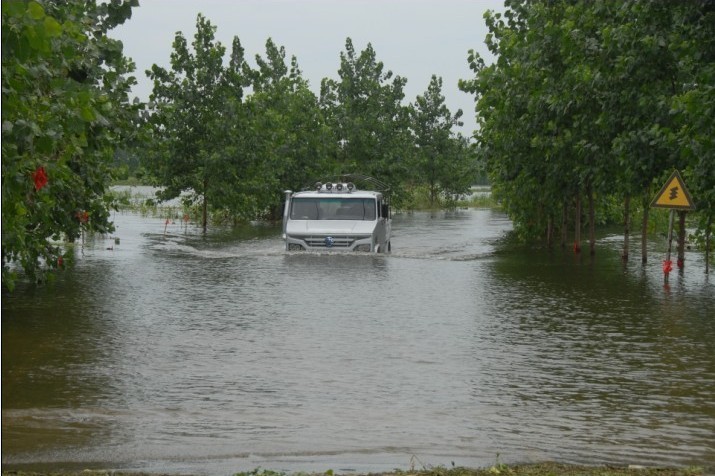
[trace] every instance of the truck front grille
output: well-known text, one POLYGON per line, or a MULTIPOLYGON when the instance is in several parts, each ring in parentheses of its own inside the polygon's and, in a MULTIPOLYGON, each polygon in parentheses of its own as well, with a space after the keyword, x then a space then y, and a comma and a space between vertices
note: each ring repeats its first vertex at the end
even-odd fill
POLYGON ((336 249, 350 248, 354 242, 360 239, 369 238, 369 236, 343 236, 321 235, 311 235, 303 237, 303 238, 308 246, 312 248, 338 248, 336 249), (328 240, 329 236, 332 240, 328 240))

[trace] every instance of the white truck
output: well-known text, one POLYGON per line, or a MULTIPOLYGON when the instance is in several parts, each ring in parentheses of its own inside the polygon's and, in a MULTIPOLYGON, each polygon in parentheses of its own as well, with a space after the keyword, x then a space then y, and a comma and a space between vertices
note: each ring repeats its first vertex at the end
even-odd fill
POLYGON ((370 177, 355 175, 344 175, 334 180, 316 182, 312 190, 293 192, 289 190, 285 191, 286 199, 283 218, 283 234, 287 251, 342 251, 384 253, 391 251, 391 223, 389 199, 389 189, 382 183, 370 177), (353 182, 365 183, 378 190, 359 190, 353 182))

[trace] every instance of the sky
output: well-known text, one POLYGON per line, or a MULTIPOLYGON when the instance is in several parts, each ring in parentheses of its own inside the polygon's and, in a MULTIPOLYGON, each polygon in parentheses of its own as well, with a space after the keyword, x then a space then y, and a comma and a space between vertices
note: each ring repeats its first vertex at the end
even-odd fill
POLYGON ((458 80, 474 77, 467 64, 468 50, 474 49, 489 63, 494 60, 484 44, 487 31, 483 17, 485 10, 503 11, 503 0, 140 0, 140 7, 134 9, 130 20, 110 32, 110 36, 123 41, 125 55, 133 59, 137 67, 135 73, 138 83, 132 92, 142 100, 148 100, 153 85, 144 72, 154 64, 168 68, 175 33, 180 30, 190 43, 194 37, 197 13, 202 13, 217 28, 216 37, 230 53, 233 37, 238 35, 250 65, 255 66, 255 54, 265 57, 265 43, 268 38, 286 49, 286 64, 294 55, 311 89, 318 95, 322 78, 338 79, 341 52, 345 51, 345 40, 349 37, 358 53, 371 44, 385 69, 406 78, 405 101, 412 102, 426 91, 433 74, 442 77, 445 101, 452 113, 462 108, 464 127, 458 131, 470 136, 475 127, 474 96, 458 91, 458 80))

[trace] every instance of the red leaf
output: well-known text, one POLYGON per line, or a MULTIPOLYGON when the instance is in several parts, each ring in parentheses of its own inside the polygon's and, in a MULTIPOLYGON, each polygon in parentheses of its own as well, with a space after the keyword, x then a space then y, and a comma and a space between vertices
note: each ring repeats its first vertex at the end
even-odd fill
POLYGON ((39 166, 32 175, 34 183, 35 189, 39 191, 41 189, 48 183, 48 177, 45 170, 43 166, 39 166))
POLYGON ((87 223, 89 219, 89 215, 87 211, 77 211, 75 215, 78 220, 82 223, 87 223))
POLYGON ((665 275, 669 274, 672 270, 672 261, 670 260, 664 260, 663 263, 663 271, 665 275))

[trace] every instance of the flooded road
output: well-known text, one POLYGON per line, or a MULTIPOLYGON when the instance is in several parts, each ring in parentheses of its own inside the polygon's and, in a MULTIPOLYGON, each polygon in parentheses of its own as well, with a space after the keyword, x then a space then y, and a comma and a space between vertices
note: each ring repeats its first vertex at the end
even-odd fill
POLYGON ((650 265, 620 264, 618 237, 602 236, 595 257, 510 247, 501 241, 510 225, 504 214, 488 210, 462 210, 454 212, 403 214, 394 218, 391 256, 285 254, 278 226, 213 231, 205 238, 193 228, 155 218, 116 214, 117 233, 77 244, 77 263, 46 287, 19 286, 14 295, 2 298, 2 469, 90 468, 223 474, 262 468, 291 471, 367 472, 441 465, 490 466, 497 461, 510 463, 555 460, 569 463, 715 466, 715 285, 703 272, 703 255, 687 253, 685 274, 672 273, 669 288, 664 288, 661 266, 664 244, 653 239, 650 265))

